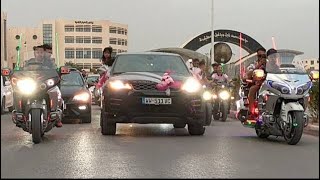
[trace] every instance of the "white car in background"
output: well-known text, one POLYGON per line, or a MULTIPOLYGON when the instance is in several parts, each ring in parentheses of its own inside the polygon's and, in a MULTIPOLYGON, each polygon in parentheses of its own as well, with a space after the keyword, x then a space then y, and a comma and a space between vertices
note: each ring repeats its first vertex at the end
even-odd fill
POLYGON ((13 92, 12 87, 10 81, 7 77, 1 75, 1 113, 2 115, 7 107, 10 112, 12 111, 14 107, 13 106, 13 92))

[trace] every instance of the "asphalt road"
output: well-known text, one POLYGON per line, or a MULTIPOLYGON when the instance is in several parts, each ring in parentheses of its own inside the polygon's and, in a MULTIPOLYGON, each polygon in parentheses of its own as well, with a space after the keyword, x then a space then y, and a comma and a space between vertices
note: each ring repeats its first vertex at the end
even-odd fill
POLYGON ((99 110, 97 106, 93 106, 93 120, 91 124, 77 124, 78 121, 71 121, 72 124, 65 124, 61 129, 55 128, 44 136, 43 142, 39 144, 32 144, 31 135, 18 128, 12 123, 9 114, 1 115, 1 178, 319 178, 319 137, 304 134, 300 142, 295 146, 287 145, 283 138, 271 137, 265 140, 257 138, 253 129, 245 128, 238 122, 230 119, 226 122, 213 122, 213 126, 207 127, 205 136, 189 136, 187 129, 174 129, 170 124, 160 125, 154 125, 124 124, 118 125, 116 136, 104 136, 100 134, 99 117, 99 110))

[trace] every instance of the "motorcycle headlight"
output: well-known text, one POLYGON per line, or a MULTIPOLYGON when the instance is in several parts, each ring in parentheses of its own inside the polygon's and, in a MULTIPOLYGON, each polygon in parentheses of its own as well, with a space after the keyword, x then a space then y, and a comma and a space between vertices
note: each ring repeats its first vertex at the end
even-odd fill
POLYGON ((28 95, 32 94, 35 91, 36 87, 36 82, 34 80, 30 79, 21 79, 23 80, 18 80, 17 82, 17 86, 20 91, 21 92, 28 95))
POLYGON ((89 93, 85 92, 83 92, 74 96, 73 100, 80 101, 84 101, 84 102, 89 100, 90 96, 89 93))
POLYGON ((228 91, 222 91, 219 93, 219 97, 223 100, 225 100, 229 99, 230 95, 228 91))
POLYGON ((54 79, 49 79, 46 81, 46 85, 49 86, 49 87, 54 85, 55 83, 54 79))
POLYGON ((123 81, 117 80, 115 81, 113 81, 109 83, 111 88, 116 90, 125 89, 132 89, 132 86, 129 84, 121 82, 123 81))
POLYGON ((203 99, 207 101, 211 99, 212 98, 212 94, 208 91, 205 91, 203 94, 203 99))
POLYGON ((193 93, 198 92, 201 88, 202 87, 199 81, 193 78, 189 78, 182 86, 182 90, 184 90, 188 92, 189 93, 193 93))
POLYGON ((297 87, 296 92, 297 95, 301 95, 312 87, 312 83, 310 82, 307 83, 302 85, 301 85, 297 87))
POLYGON ((272 81, 268 80, 270 81, 267 81, 267 84, 271 87, 278 90, 279 91, 283 94, 290 94, 291 92, 291 90, 287 85, 272 81))

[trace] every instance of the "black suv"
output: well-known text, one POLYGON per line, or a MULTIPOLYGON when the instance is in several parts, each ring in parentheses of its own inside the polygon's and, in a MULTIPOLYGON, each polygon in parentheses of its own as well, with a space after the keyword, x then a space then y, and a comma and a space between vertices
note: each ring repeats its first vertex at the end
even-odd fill
POLYGON ((181 56, 175 54, 152 52, 145 52, 141 53, 124 53, 117 55, 114 63, 110 71, 110 77, 103 89, 102 105, 100 125, 101 125, 101 131, 103 135, 116 135, 116 123, 138 123, 142 124, 151 123, 162 123, 173 124, 175 128, 184 128, 188 123, 188 130, 190 135, 203 135, 205 131, 205 126, 210 124, 212 115, 210 103, 211 96, 196 79, 194 79, 181 56), (172 87, 165 91, 157 89, 157 84, 161 82, 163 76, 168 70, 173 72, 170 75, 175 82, 180 82, 181 86, 173 88, 172 87))

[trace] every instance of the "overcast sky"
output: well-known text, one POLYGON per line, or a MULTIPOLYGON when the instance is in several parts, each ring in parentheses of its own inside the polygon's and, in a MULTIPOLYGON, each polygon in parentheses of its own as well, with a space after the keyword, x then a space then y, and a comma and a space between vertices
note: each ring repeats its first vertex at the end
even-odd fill
MULTIPOLYGON (((99 20, 104 19, 126 24, 129 26, 128 32, 129 38, 129 51, 141 51, 166 47, 178 47, 188 40, 192 37, 211 30, 211 0, 1 0, 2 9, 8 13, 8 26, 28 26, 30 27, 38 25, 42 19, 54 19, 59 18, 81 20, 99 20)), ((282 49, 291 49, 303 51, 305 53, 303 57, 308 58, 319 57, 319 0, 214 0, 214 25, 215 29, 229 29, 243 32, 255 39, 267 49, 272 48, 272 42, 271 37, 274 36, 277 48, 282 49)), ((198 50, 203 53, 208 51, 210 44, 198 50)), ((236 53, 238 47, 231 45, 231 46, 236 53)))

